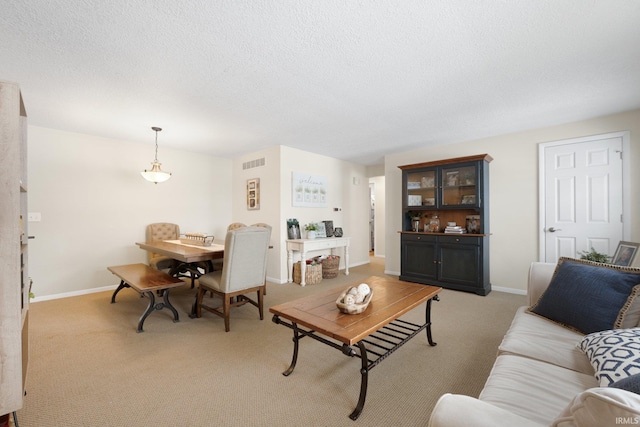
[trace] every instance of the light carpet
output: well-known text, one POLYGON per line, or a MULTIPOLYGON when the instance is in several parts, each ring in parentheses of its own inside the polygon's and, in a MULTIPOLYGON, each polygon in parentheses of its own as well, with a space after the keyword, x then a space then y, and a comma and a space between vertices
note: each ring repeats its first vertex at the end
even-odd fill
MULTIPOLYGON (((18 413, 19 427, 62 426, 328 426, 425 426, 438 397, 447 392, 478 396, 495 359, 497 348, 518 306, 525 304, 525 296, 494 292, 485 297, 445 289, 432 307, 433 336, 438 345, 430 347, 424 334, 416 337, 381 363, 370 372, 367 400, 360 418, 354 422, 347 417, 357 404, 360 381, 360 361, 313 340, 302 340, 296 369, 288 378, 282 375, 292 358, 292 331, 271 321, 268 307, 325 289, 359 282, 372 275, 384 276, 381 259, 372 258, 372 264, 351 268, 349 277, 343 274, 315 285, 269 284, 265 304, 265 319, 260 322, 256 307, 248 305, 231 310, 231 332, 225 333, 222 319, 204 311, 202 319, 190 319, 188 315, 195 293, 188 285, 172 291, 170 298, 180 313, 180 322, 174 324, 169 310, 156 311, 147 318, 143 333, 136 333, 137 322, 148 302, 129 288, 118 293, 117 304, 110 304, 111 291, 32 304, 30 315, 30 357, 25 405, 18 413)), ((402 318, 419 323, 424 322, 424 307, 419 307, 402 318)))

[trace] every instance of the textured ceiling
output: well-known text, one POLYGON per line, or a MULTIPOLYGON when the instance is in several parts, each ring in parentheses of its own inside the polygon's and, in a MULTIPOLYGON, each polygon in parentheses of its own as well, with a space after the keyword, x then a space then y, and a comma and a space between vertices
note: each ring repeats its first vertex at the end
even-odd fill
POLYGON ((106 137, 153 144, 152 126, 162 126, 159 145, 228 158, 280 144, 364 164, 380 164, 387 153, 466 140, 552 125, 640 108, 640 0, 465 0, 374 0, 370 1, 322 0, 180 0, 55 0, 3 0, 0 9, 0 79, 17 82, 21 86, 31 124, 106 137))

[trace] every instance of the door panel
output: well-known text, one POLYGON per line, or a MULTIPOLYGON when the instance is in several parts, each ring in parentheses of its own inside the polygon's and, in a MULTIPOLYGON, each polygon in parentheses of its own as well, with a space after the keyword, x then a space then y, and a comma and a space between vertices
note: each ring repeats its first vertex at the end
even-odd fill
POLYGON ((597 251, 612 255, 623 236, 622 214, 623 210, 622 189, 622 136, 606 136, 583 138, 578 141, 553 144, 544 147, 543 161, 544 165, 544 211, 544 253, 546 262, 556 262, 560 256, 579 257, 582 251, 588 251, 592 248, 597 251))
POLYGON ((407 239, 402 246, 402 269, 401 274, 426 279, 437 280, 437 270, 435 262, 436 256, 435 248, 436 246, 435 241, 431 243, 424 241, 411 241, 407 239))
POLYGON ((442 244, 438 247, 440 252, 439 275, 440 279, 448 282, 471 286, 477 286, 480 273, 480 247, 476 245, 456 244, 442 244))

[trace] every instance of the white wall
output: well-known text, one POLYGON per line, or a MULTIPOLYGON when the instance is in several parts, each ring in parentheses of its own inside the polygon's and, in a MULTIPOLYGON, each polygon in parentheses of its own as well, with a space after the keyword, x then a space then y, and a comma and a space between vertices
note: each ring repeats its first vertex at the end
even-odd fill
POLYGON ((350 265, 368 263, 368 186, 364 166, 281 146, 276 146, 232 160, 164 148, 160 140, 158 157, 164 170, 174 173, 169 181, 159 184, 147 183, 138 172, 150 166, 154 153, 152 137, 148 145, 38 127, 28 126, 29 211, 41 213, 42 221, 29 223, 30 234, 36 237, 30 241, 30 275, 34 281, 33 291, 38 299, 75 294, 114 286, 118 281, 105 267, 147 261, 146 252, 136 247, 135 242, 145 240, 145 226, 154 222, 173 222, 179 224, 182 231, 208 232, 222 239, 230 222, 256 223, 263 222, 273 225, 272 250, 268 267, 268 279, 277 282, 286 282, 287 274, 285 241, 286 237, 285 218, 297 217, 302 224, 312 221, 332 220, 351 237, 350 265), (292 208, 291 203, 291 174, 295 171, 327 176, 329 191, 327 208, 292 208), (260 210, 246 210, 246 179, 260 178, 260 210), (265 167, 242 170, 242 162, 265 157, 265 167), (342 207, 342 212, 333 212, 333 207, 342 207))
MULTIPOLYGON (((284 146, 275 146, 268 149, 250 153, 234 160, 233 165, 233 221, 248 224, 264 222, 273 226, 271 241, 273 248, 270 252, 267 273, 268 280, 278 283, 284 283, 287 279, 287 257, 285 241, 288 237, 286 225, 287 218, 297 218, 302 226, 307 223, 333 219, 334 226, 343 227, 346 236, 351 237, 350 258, 350 266, 368 263, 367 241, 368 237, 368 184, 364 176, 365 167, 336 159, 284 146), (327 207, 320 208, 300 207, 292 207, 292 172, 303 172, 308 174, 325 176, 328 182, 327 207), (248 210, 246 202, 246 180, 260 177, 260 210, 248 210), (245 170, 242 169, 243 162, 265 158, 265 165, 245 170), (341 207, 343 211, 335 212, 333 207, 341 207), (359 184, 354 184, 354 179, 359 180, 359 184)), ((340 264, 344 268, 344 260, 340 264)))
MULTIPOLYGON (((311 153, 289 147, 281 146, 281 163, 280 167, 281 181, 281 217, 282 229, 281 238, 283 242, 287 238, 285 225, 288 218, 297 218, 302 228, 305 223, 332 220, 335 227, 343 227, 344 237, 350 237, 350 266, 368 263, 369 229, 368 223, 369 213, 369 196, 368 179, 366 175, 366 167, 326 156, 311 153), (322 208, 298 207, 292 207, 292 172, 301 172, 313 175, 320 175, 327 177, 327 206, 322 208), (337 213, 333 208, 341 208, 337 213)), ((282 277, 286 280, 287 267, 286 262, 286 248, 283 244, 280 252, 282 277)), ((344 267, 344 260, 342 256, 340 269, 344 267)))
POLYGON ((274 282, 282 282, 282 277, 280 253, 284 239, 282 235, 282 224, 280 212, 280 146, 275 146, 268 149, 259 151, 234 159, 232 173, 233 197, 232 222, 239 222, 249 225, 262 222, 272 226, 271 243, 272 248, 269 252, 267 268, 267 280, 274 282), (247 210, 247 179, 260 178, 260 210, 247 210), (254 160, 264 158, 265 162, 264 166, 243 170, 243 162, 254 160))
POLYGON ((136 247, 135 242, 145 240, 145 226, 154 222, 173 222, 179 224, 182 231, 200 231, 222 236, 231 218, 231 160, 163 148, 161 138, 158 156, 163 169, 173 173, 173 177, 165 183, 155 184, 146 181, 139 175, 141 170, 149 167, 154 155, 153 134, 148 145, 38 127, 28 126, 29 212, 41 212, 42 222, 29 222, 29 233, 36 238, 30 241, 30 275, 34 281, 33 290, 37 298, 116 285, 118 281, 105 267, 147 261, 146 252, 136 247))
POLYGON ((640 242, 640 193, 638 185, 640 181, 640 121, 640 109, 629 112, 546 128, 527 131, 477 140, 389 155, 385 157, 386 193, 386 271, 392 274, 398 274, 400 270, 400 237, 397 231, 401 229, 401 172, 397 166, 463 156, 487 153, 495 159, 490 164, 490 275, 493 288, 503 288, 521 292, 525 290, 528 271, 531 261, 538 261, 538 144, 546 142, 626 130, 631 131, 630 155, 631 175, 631 215, 632 219, 631 234, 632 241, 640 242))

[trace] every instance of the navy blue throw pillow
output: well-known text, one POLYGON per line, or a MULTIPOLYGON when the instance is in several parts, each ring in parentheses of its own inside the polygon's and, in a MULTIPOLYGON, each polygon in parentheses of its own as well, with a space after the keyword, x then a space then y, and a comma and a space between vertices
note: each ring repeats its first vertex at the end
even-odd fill
POLYGON ((635 285, 640 284, 640 269, 621 267, 562 257, 559 261, 550 283, 548 287, 537 302, 528 310, 534 313, 586 334, 614 328, 615 323, 619 313, 625 304, 635 285))
POLYGON ((629 391, 640 395, 640 374, 636 374, 622 379, 610 385, 609 387, 617 388, 629 391))

